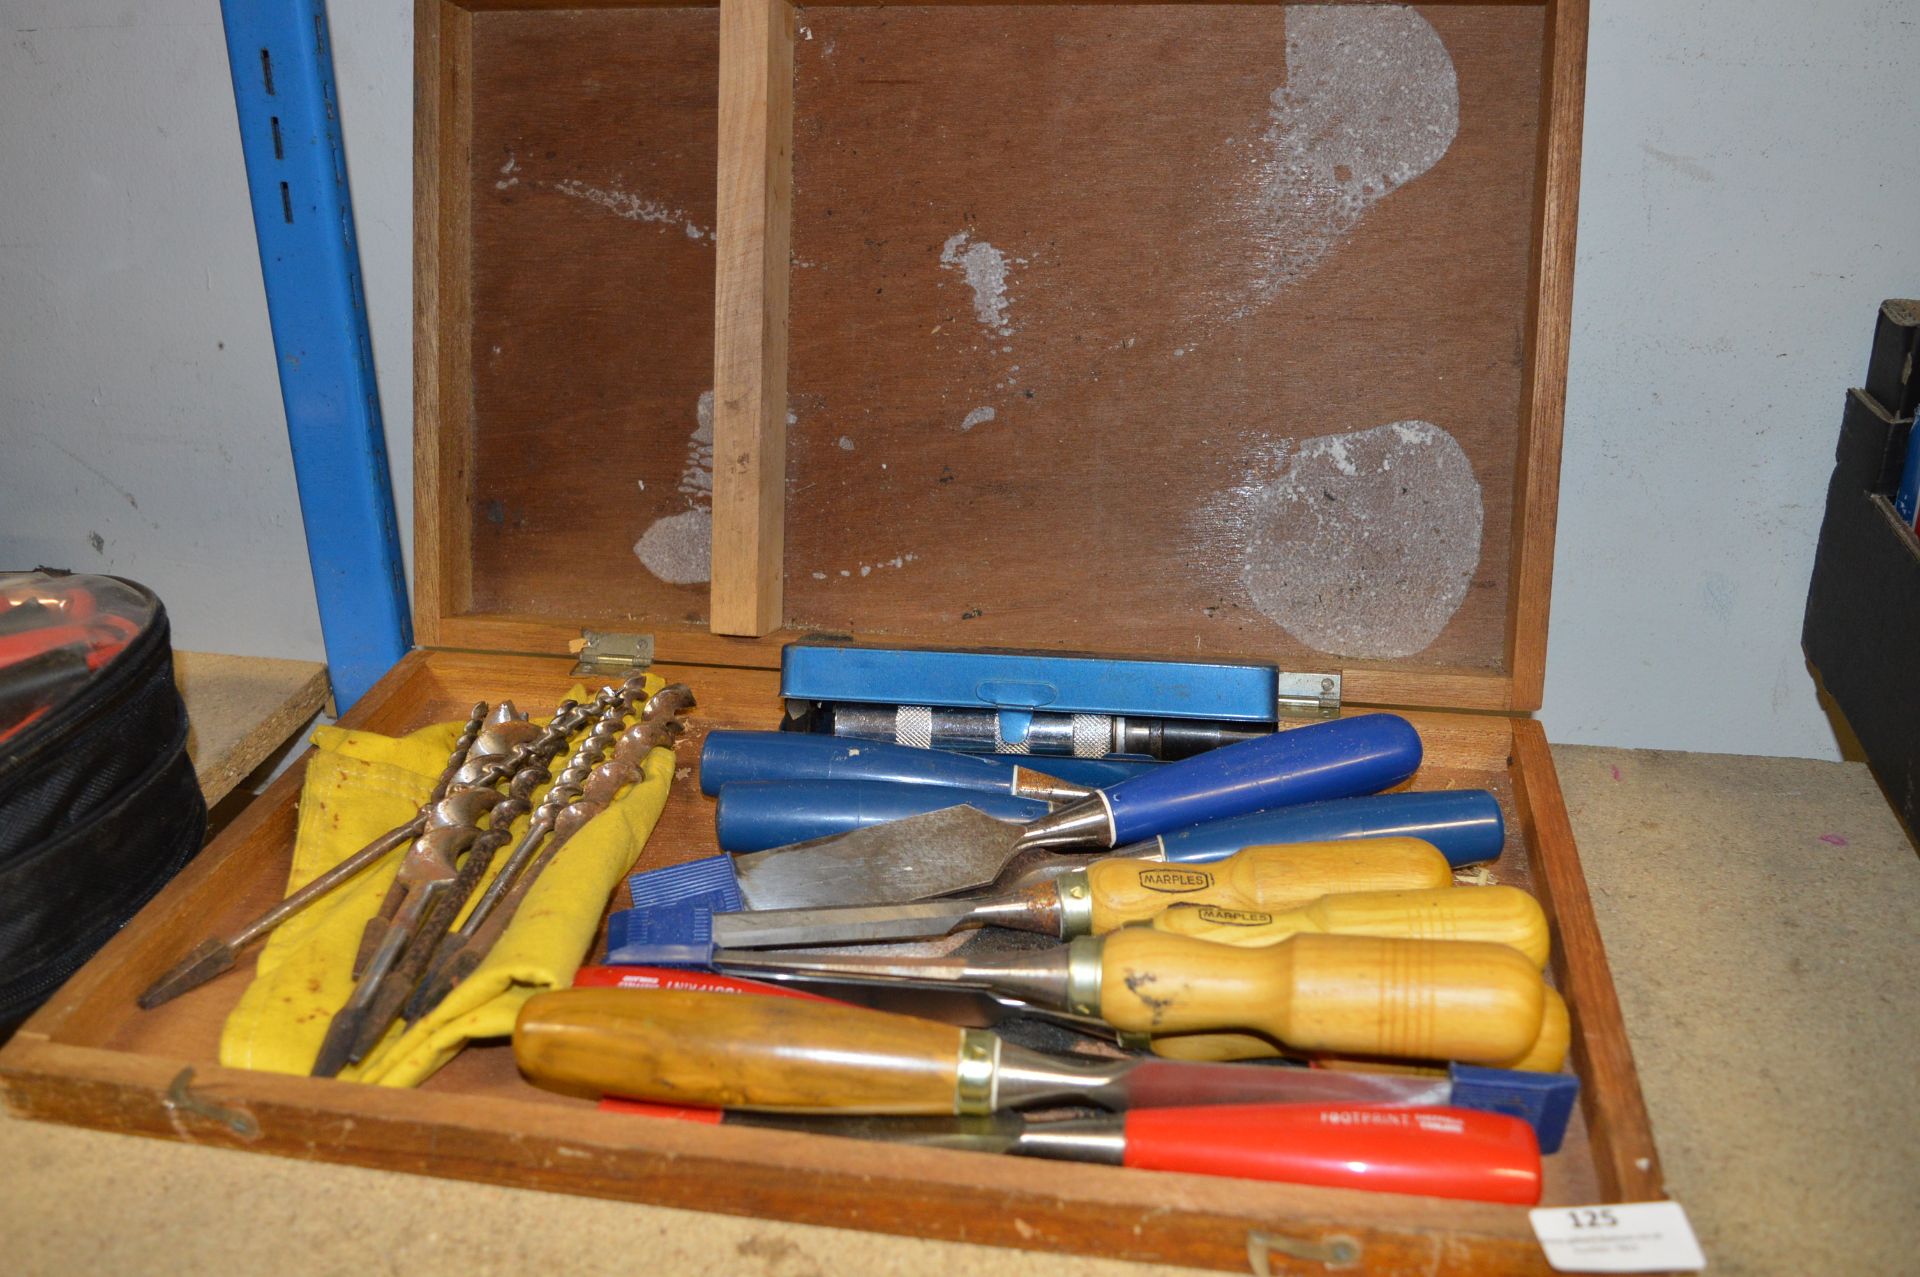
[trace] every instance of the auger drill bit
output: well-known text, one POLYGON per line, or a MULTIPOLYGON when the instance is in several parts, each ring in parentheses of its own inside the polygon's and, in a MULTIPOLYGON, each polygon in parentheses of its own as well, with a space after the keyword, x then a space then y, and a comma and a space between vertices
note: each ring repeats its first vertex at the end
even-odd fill
MULTIPOLYGON (((476 841, 480 832, 476 825, 458 823, 453 811, 443 813, 444 823, 430 816, 428 829, 413 842, 400 864, 396 878, 404 892, 383 939, 346 1004, 334 1015, 313 1067, 313 1076, 334 1077, 349 1061, 350 1052, 370 1008, 389 972, 395 965, 434 896, 449 886, 457 873, 456 858, 476 841)), ((464 800, 467 794, 482 791, 465 791, 435 807, 464 800)))
MULTIPOLYGON (((380 967, 372 960, 353 998, 359 1008, 344 1025, 337 1016, 316 1066, 329 1065, 335 1073, 347 1063, 357 1063, 374 1049, 422 977, 440 939, 445 935, 498 849, 509 838, 512 822, 529 809, 533 792, 550 777, 545 765, 583 718, 571 715, 572 702, 567 702, 568 710, 556 715, 554 726, 518 747, 509 757, 521 761, 507 795, 491 811, 488 829, 461 843, 466 857, 450 876, 435 878, 423 893, 425 902, 413 911, 404 900, 376 954, 397 954, 380 967)), ((585 708, 617 714, 644 687, 645 675, 636 673, 618 687, 606 686, 585 708)))
MULTIPOLYGON (((694 704, 692 690, 678 683, 655 694, 643 711, 642 720, 622 733, 611 759, 594 767, 579 795, 553 814, 551 838, 536 859, 515 875, 483 916, 478 905, 458 934, 449 937, 445 955, 437 959, 426 983, 406 1009, 410 1020, 426 1014, 475 970, 497 944, 537 880, 579 828, 607 808, 620 791, 638 779, 651 749, 671 746, 685 728, 677 715, 694 704)), ((498 889, 515 867, 509 863, 492 885, 498 889)))
MULTIPOLYGON (((463 946, 484 923, 511 888, 540 842, 552 832, 557 815, 580 795, 596 764, 622 730, 620 713, 609 713, 601 719, 587 739, 583 741, 530 822, 527 832, 455 936, 449 936, 434 960, 432 971, 439 968, 454 951, 463 946)), ((671 721, 673 732, 685 730, 676 720, 677 715, 694 704, 692 691, 684 684, 671 684, 652 695, 638 714, 642 724, 664 717, 671 721)), ((411 1022, 432 1002, 423 1004, 418 994, 407 1012, 411 1022)))
MULTIPOLYGON (((454 788, 491 787, 525 767, 530 759, 544 760, 559 750, 579 724, 616 694, 609 686, 584 708, 571 699, 561 702, 545 729, 513 714, 512 702, 505 702, 475 742, 474 750, 453 777, 454 788)), ((396 881, 372 918, 366 923, 351 970, 357 980, 384 938, 399 900, 400 886, 396 881)))
POLYGON ((441 940, 429 966, 427 980, 413 994, 404 1015, 410 1023, 439 1000, 424 1001, 424 995, 435 983, 434 975, 482 924, 512 885, 514 879, 553 828, 557 815, 579 796, 595 765, 624 728, 625 706, 616 704, 605 712, 578 746, 531 818, 524 834, 458 930, 448 932, 441 940))
MULTIPOLYGON (((475 734, 466 761, 442 777, 429 803, 445 795, 449 782, 464 788, 475 786, 487 768, 505 759, 519 746, 541 739, 544 730, 518 713, 510 700, 503 700, 475 734)), ((358 979, 383 939, 402 897, 403 888, 396 879, 373 916, 364 925, 361 940, 353 962, 352 973, 358 979)))
POLYGON ((408 998, 420 983, 440 940, 444 937, 501 846, 511 838, 511 824, 532 807, 532 795, 552 777, 543 763, 526 767, 514 776, 506 795, 490 813, 488 827, 471 843, 449 887, 434 896, 404 949, 358 1024, 348 1052, 348 1063, 358 1063, 374 1050, 408 998))
POLYGON ((489 712, 486 702, 476 703, 432 792, 414 819, 381 835, 230 935, 208 939, 168 970, 138 997, 138 1006, 150 1010, 218 976, 234 966, 240 950, 424 830, 429 809, 442 799, 467 759, 489 712))

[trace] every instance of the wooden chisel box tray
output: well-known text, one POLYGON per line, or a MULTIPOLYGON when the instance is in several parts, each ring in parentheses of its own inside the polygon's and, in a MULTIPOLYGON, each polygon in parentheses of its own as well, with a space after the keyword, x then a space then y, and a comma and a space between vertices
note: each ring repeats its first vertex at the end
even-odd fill
MULTIPOLYGON (((1572 260, 1586 17, 1583 3, 1447 6, 788 7, 783 0, 725 0, 720 8, 422 2, 417 5, 415 651, 341 720, 392 733, 460 716, 476 698, 548 706, 574 682, 571 648, 651 635, 657 669, 701 698, 668 809, 641 860, 647 869, 714 852, 713 811, 693 772, 704 729, 776 725, 780 645, 822 631, 890 642, 1266 659, 1307 677, 1305 701, 1405 711, 1427 745, 1417 788, 1486 787, 1506 806, 1509 845, 1493 874, 1535 892, 1553 924, 1552 979, 1569 1003, 1582 1107, 1547 1176, 1549 1205, 1660 1198, 1658 1159, 1549 752, 1539 726, 1572 260)), ((216 1042, 252 963, 149 1013, 134 996, 199 938, 254 916, 284 891, 301 776, 285 775, 0 1051, 0 1086, 21 1115, 316 1159, 917 1235, 1243 1269, 1257 1253, 1289 1271, 1348 1238, 1359 1270, 1546 1272, 1524 1209, 1014 1159, 611 1114, 524 1083, 505 1044, 474 1046, 416 1092, 220 1068, 216 1042)))

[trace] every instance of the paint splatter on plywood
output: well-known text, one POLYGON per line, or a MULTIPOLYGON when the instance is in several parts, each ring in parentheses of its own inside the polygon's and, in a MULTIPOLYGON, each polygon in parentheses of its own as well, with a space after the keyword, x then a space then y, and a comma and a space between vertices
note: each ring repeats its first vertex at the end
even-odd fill
POLYGON ((708 389, 699 396, 695 413, 696 425, 688 440, 687 455, 677 489, 689 508, 654 520, 633 546, 634 555, 658 578, 672 584, 693 584, 708 581, 711 575, 712 501, 714 446, 714 392, 708 389))
POLYGON ((1357 659, 1414 656, 1432 644, 1457 612, 1479 567, 1485 509, 1471 461, 1451 434, 1428 421, 1408 420, 1356 432, 1269 442, 1246 479, 1216 504, 1209 522, 1236 528, 1239 580, 1256 610, 1314 650, 1357 659))
POLYGON ((1008 294, 1009 265, 1005 254, 988 242, 973 240, 969 232, 960 230, 943 243, 939 260, 943 268, 960 273, 971 291, 974 310, 979 324, 993 334, 1002 337, 1011 336, 1014 331, 1009 319, 1011 299, 1008 294))
POLYGON ((1346 242, 1368 210, 1441 162, 1459 130, 1459 92, 1455 65, 1439 35, 1419 12, 1405 7, 1353 5, 1287 8, 1285 82, 1271 92, 1266 129, 1243 145, 1251 181, 1223 211, 1248 246, 1246 289, 1239 299, 1227 298, 1229 319, 1241 319, 1315 271, 1346 242))

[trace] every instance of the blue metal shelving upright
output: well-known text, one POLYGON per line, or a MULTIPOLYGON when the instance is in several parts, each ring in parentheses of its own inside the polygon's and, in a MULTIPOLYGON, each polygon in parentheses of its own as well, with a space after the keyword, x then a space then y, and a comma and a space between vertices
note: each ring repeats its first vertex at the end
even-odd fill
POLYGON ((222 0, 221 5, 269 313, 314 584, 336 702, 344 710, 412 646, 400 546, 352 213, 324 0, 222 0))

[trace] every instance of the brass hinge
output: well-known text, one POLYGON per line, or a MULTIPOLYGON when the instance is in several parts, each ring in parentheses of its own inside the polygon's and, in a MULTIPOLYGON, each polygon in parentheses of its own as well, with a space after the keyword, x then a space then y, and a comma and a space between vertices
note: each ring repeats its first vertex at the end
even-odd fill
POLYGON ((654 639, 652 635, 582 629, 580 639, 568 641, 569 651, 576 656, 577 662, 570 673, 575 676, 606 675, 621 674, 648 668, 654 659, 654 639))
POLYGON ((1337 673, 1298 673, 1281 670, 1278 676, 1278 712, 1281 720, 1311 719, 1316 720, 1338 717, 1341 709, 1341 675, 1337 673))

